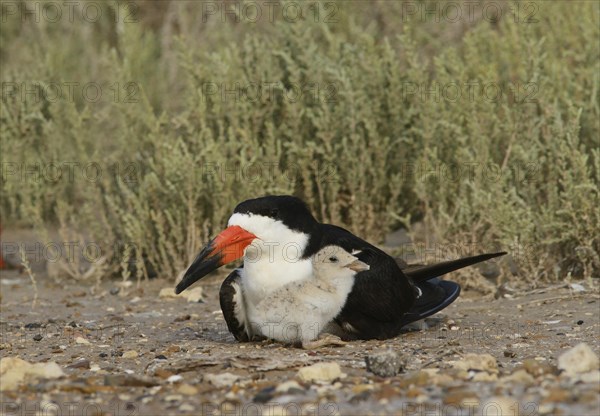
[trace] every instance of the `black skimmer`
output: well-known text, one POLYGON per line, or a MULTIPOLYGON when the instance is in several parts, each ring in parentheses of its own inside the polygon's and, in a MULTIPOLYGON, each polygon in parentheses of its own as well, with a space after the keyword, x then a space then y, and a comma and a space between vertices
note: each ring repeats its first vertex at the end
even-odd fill
POLYGON ((430 265, 410 265, 396 260, 381 250, 340 227, 317 222, 301 199, 290 196, 267 196, 239 203, 228 222, 228 227, 207 244, 190 266, 175 289, 178 294, 212 271, 244 256, 243 266, 232 272, 224 281, 220 290, 220 303, 228 328, 238 341, 250 341, 257 336, 252 330, 253 323, 248 320, 261 300, 289 283, 309 280, 313 274, 312 256, 327 245, 336 245, 351 253, 355 253, 359 260, 370 266, 368 270, 359 272, 340 312, 332 322, 343 339, 385 339, 397 336, 405 325, 436 313, 454 301, 460 293, 460 286, 454 282, 436 279, 441 275, 506 253, 491 253, 430 265))
POLYGON ((354 284, 355 275, 359 272, 368 270, 369 266, 339 246, 330 245, 321 249, 312 257, 313 275, 308 280, 293 281, 276 290, 262 299, 255 307, 248 310, 247 318, 252 327, 250 332, 278 341, 290 344, 299 344, 306 349, 316 348, 327 344, 344 345, 343 341, 331 335, 319 336, 341 311, 354 284))

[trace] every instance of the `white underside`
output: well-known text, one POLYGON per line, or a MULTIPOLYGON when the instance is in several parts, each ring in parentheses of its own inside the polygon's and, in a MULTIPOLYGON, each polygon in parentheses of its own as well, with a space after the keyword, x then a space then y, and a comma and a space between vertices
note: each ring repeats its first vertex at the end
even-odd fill
POLYGON ((236 213, 229 220, 229 226, 237 225, 258 236, 244 251, 244 267, 238 270, 241 278, 239 286, 235 285, 235 315, 239 322, 243 324, 250 339, 257 335, 288 343, 314 341, 333 319, 340 313, 353 286, 355 272, 347 268, 341 267, 330 269, 319 267, 317 273, 314 273, 313 260, 301 258, 309 239, 308 235, 288 228, 281 222, 270 218, 257 215, 236 213))
POLYGON ((236 300, 236 318, 244 324, 251 338, 253 334, 251 322, 260 324, 262 317, 257 311, 257 305, 283 287, 294 282, 304 282, 314 274, 311 259, 300 259, 308 242, 309 235, 291 230, 282 223, 262 216, 236 213, 229 219, 228 226, 237 225, 254 234, 258 237, 245 251, 243 268, 239 270, 241 278, 241 291, 236 290, 236 296, 243 299, 236 300), (238 312, 238 305, 243 305, 238 312))

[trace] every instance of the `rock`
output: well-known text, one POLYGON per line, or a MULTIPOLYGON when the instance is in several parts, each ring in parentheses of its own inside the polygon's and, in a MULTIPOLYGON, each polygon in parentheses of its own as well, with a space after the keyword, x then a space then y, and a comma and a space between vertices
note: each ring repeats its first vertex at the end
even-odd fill
POLYGON ((177 392, 184 395, 193 396, 197 394, 198 394, 198 389, 195 387, 189 384, 183 383, 177 388, 177 392))
POLYGON ((36 334, 33 338, 34 341, 41 341, 43 338, 44 337, 40 334, 36 334))
POLYGON ((121 374, 118 375, 113 374, 109 375, 105 375, 104 380, 104 386, 115 386, 138 387, 152 387, 159 384, 153 380, 146 377, 137 377, 132 375, 126 374, 125 375, 121 374))
POLYGON ((138 352, 134 350, 128 350, 123 353, 122 358, 129 359, 137 358, 138 356, 138 352))
POLYGON ((508 349, 503 352, 504 357, 510 358, 514 358, 516 357, 516 353, 513 351, 509 349, 508 349))
POLYGON ((176 383, 182 380, 183 380, 183 378, 182 376, 177 374, 178 375, 172 375, 167 378, 167 382, 172 383, 176 383))
POLYGON ((428 377, 428 382, 434 385, 441 385, 443 386, 451 384, 454 382, 454 378, 447 374, 440 373, 438 369, 424 369, 421 371, 427 373, 428 377))
POLYGON ((90 369, 90 361, 86 359, 80 359, 74 363, 66 367, 68 368, 75 369, 79 368, 80 369, 90 369))
POLYGON ((120 289, 119 287, 112 287, 110 290, 110 294, 113 295, 117 295, 119 293, 120 289))
POLYGON ((421 370, 423 371, 416 371, 406 375, 406 376, 401 378, 399 381, 400 386, 404 388, 408 388, 412 385, 419 386, 424 386, 430 384, 430 373, 427 371, 421 370))
POLYGON ((597 385, 600 385, 600 372, 599 370, 595 370, 593 371, 580 374, 576 377, 577 381, 580 381, 586 383, 593 383, 597 385))
POLYGON ((586 373, 598 369, 599 365, 599 358, 588 345, 584 343, 581 343, 561 355, 558 359, 558 368, 564 372, 567 376, 574 376, 578 374, 586 373))
POLYGON ((186 315, 182 315, 175 318, 173 322, 181 322, 186 321, 191 319, 191 315, 189 314, 184 314, 186 315))
POLYGON ((13 357, 5 357, 0 360, 0 377, 2 381, 0 384, 0 391, 15 390, 21 383, 34 381, 41 378, 52 379, 62 377, 64 374, 61 368, 55 362, 37 363, 33 364, 21 359, 13 357))
POLYGON ((252 401, 255 403, 266 403, 270 401, 274 396, 274 394, 276 390, 274 386, 270 386, 259 391, 254 397, 252 401))
POLYGON ((548 363, 542 362, 535 359, 527 359, 523 361, 523 369, 528 373, 535 377, 538 377, 547 374, 558 374, 557 368, 548 363))
POLYGON ((179 295, 186 298, 188 302, 195 302, 195 303, 203 301, 203 289, 200 285, 196 287, 188 290, 179 295))
POLYGON ((194 406, 188 403, 184 403, 179 406, 178 410, 182 412, 193 412, 197 409, 194 406))
POLYGON ((485 371, 491 373, 498 373, 498 366, 495 358, 489 354, 466 354, 462 360, 449 362, 455 369, 467 371, 485 371))
POLYGON ((159 298, 176 298, 180 296, 176 294, 175 295, 174 289, 171 287, 167 287, 169 288, 162 288, 159 293, 159 298))
POLYGON ((167 353, 176 353, 180 351, 181 351, 181 347, 178 345, 170 345, 167 350, 167 353))
POLYGON ((344 376, 338 363, 334 362, 330 362, 328 363, 319 363, 309 366, 301 368, 297 374, 301 381, 306 382, 331 382, 344 376))
POLYGON ((276 392, 281 393, 287 393, 291 394, 300 393, 304 393, 305 389, 299 384, 295 381, 294 380, 291 380, 284 382, 277 386, 275 390, 276 392))
POLYGON ((390 350, 371 354, 365 357, 365 359, 367 370, 380 377, 391 377, 396 375, 405 369, 405 363, 397 352, 390 350))
POLYGON ((159 293, 159 298, 167 299, 171 299, 182 298, 187 299, 188 302, 199 302, 203 301, 203 288, 200 286, 187 290, 178 295, 174 291, 174 287, 162 288, 159 293))
POLYGON ((481 404, 480 410, 481 414, 490 415, 516 415, 521 414, 520 409, 520 403, 516 399, 507 397, 493 397, 488 399, 481 404))
POLYGON ((184 398, 180 395, 176 394, 171 394, 173 395, 169 395, 165 396, 163 400, 169 402, 178 402, 182 400, 184 398))
POLYGON ((569 283, 569 288, 575 292, 575 293, 584 292, 586 291, 585 287, 583 285, 576 283, 571 283, 570 285, 569 283))
POLYGON ((487 382, 494 381, 498 380, 498 377, 496 373, 490 373, 483 371, 479 371, 481 372, 474 372, 474 373, 470 379, 471 381, 478 382, 487 382))
POLYGON ((75 338, 75 342, 78 344, 88 345, 91 343, 88 340, 80 336, 79 336, 75 338))
POLYGON ((240 379, 240 376, 230 373, 223 373, 219 374, 205 374, 204 380, 210 383, 219 388, 230 387, 237 381, 240 379))
POLYGON ((533 384, 535 380, 527 371, 523 369, 519 369, 511 374, 501 378, 500 381, 505 382, 509 384, 516 383, 520 383, 524 384, 529 385, 533 384))

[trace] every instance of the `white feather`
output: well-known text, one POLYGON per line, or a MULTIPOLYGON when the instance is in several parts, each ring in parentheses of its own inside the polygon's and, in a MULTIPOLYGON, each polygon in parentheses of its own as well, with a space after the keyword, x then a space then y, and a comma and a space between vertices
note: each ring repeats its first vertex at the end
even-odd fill
POLYGON ((244 267, 241 273, 241 278, 247 307, 250 308, 270 293, 291 282, 304 280, 312 276, 312 265, 310 259, 301 259, 302 254, 307 245, 309 237, 307 234, 291 230, 281 222, 271 218, 257 215, 235 213, 229 220, 228 226, 238 225, 258 237, 246 249, 244 255, 244 267))

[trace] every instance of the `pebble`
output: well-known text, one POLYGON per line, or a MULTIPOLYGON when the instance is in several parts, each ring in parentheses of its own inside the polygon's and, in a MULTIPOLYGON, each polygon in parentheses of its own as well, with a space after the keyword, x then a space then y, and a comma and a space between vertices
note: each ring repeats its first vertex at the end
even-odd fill
POLYGON ((177 392, 184 395, 193 396, 197 394, 199 390, 195 387, 189 384, 183 383, 177 388, 177 392))
POLYGON ((37 363, 33 364, 19 358, 13 357, 5 357, 0 360, 0 379, 3 381, 0 384, 0 391, 16 390, 21 383, 36 380, 40 378, 53 379, 61 377, 65 374, 56 362, 37 363))
POLYGON ((589 346, 585 343, 581 343, 560 355, 558 359, 558 368, 563 371, 566 375, 571 376, 597 370, 599 366, 599 358, 589 346))
POLYGON ((184 378, 180 375, 172 375, 167 378, 167 382, 171 383, 175 383, 180 381, 184 378))
POLYGON ((486 382, 495 381, 499 378, 498 377, 496 373, 490 373, 483 371, 479 371, 481 372, 470 372, 469 375, 469 379, 475 382, 486 382))
POLYGON ((501 378, 500 380, 509 384, 514 383, 522 383, 528 385, 533 384, 535 380, 528 372, 523 369, 519 369, 511 374, 501 378))
POLYGON ((204 380, 212 384, 216 387, 220 388, 227 387, 231 387, 234 383, 240 379, 240 376, 231 373, 227 373, 215 374, 205 374, 204 380))
POLYGON ((428 377, 428 382, 434 385, 442 385, 442 386, 451 384, 454 382, 454 378, 447 374, 440 373, 438 369, 424 369, 421 371, 427 373, 428 377))
POLYGON ((138 356, 138 352, 134 350, 128 350, 123 353, 122 358, 130 359, 139 357, 138 356))
POLYGON ((115 287, 114 287, 110 289, 110 294, 113 295, 117 295, 119 293, 120 289, 121 288, 115 287))
POLYGON ((449 363, 456 369, 467 371, 473 370, 474 371, 485 371, 491 373, 498 373, 498 367, 497 362, 495 358, 489 354, 466 354, 461 361, 453 361, 449 363))
POLYGON ((139 387, 151 387, 159 384, 153 380, 146 377, 136 377, 132 375, 126 374, 111 374, 109 375, 105 375, 104 380, 104 386, 116 386, 139 387))
POLYGON ((528 373, 535 377, 547 374, 553 374, 557 372, 555 367, 547 363, 543 362, 533 359, 527 359, 523 361, 523 369, 528 373))
POLYGON ((387 351, 374 353, 365 357, 366 366, 368 371, 380 377, 391 377, 396 375, 405 369, 405 363, 397 352, 390 350, 387 351))
POLYGON ((162 288, 159 293, 158 297, 161 298, 177 298, 178 296, 172 287, 167 287, 169 288, 162 288))
POLYGON ((41 341, 43 338, 44 337, 40 334, 36 334, 33 338, 34 341, 41 341))
POLYGON ((75 338, 75 342, 78 344, 88 345, 91 343, 88 340, 80 336, 79 336, 75 338))
POLYGON ((577 376, 577 381, 581 381, 585 383, 593 383, 597 385, 600 385, 600 371, 598 370, 588 372, 584 373, 577 376))
POLYGON ((516 353, 514 351, 510 350, 505 350, 503 354, 504 354, 504 357, 511 358, 512 358, 516 357, 516 353))
POLYGON ((72 364, 66 367, 69 368, 74 369, 78 368, 83 369, 90 369, 90 361, 86 359, 79 359, 79 360, 72 364))
POLYGON ((295 381, 294 380, 290 380, 285 382, 284 382, 277 386, 275 390, 276 392, 281 393, 304 393, 305 391, 303 387, 295 381))
POLYGON ((584 286, 580 284, 576 283, 572 283, 568 285, 570 289, 577 293, 581 292, 585 292, 586 290, 584 286))
POLYGON ((310 366, 304 367, 297 371, 297 376, 304 382, 331 382, 344 376, 338 363, 334 362, 329 362, 327 363, 318 363, 310 366))
POLYGON ((196 410, 194 406, 190 404, 186 403, 184 403, 179 406, 178 410, 182 412, 193 412, 196 410))
POLYGON ((516 399, 507 397, 492 397, 482 403, 480 408, 481 414, 490 415, 516 415, 520 414, 520 408, 519 403, 516 399))
POLYGON ((200 286, 187 290, 178 295, 174 293, 174 288, 170 287, 161 289, 159 293, 159 298, 168 299, 184 298, 189 302, 193 302, 197 303, 199 302, 203 302, 203 288, 200 286))
POLYGON ((258 403, 266 403, 270 401, 274 396, 275 391, 276 393, 276 389, 274 386, 270 386, 265 388, 261 390, 254 396, 253 401, 253 402, 258 403))
POLYGON ((164 397, 164 401, 171 402, 178 402, 182 400, 183 398, 183 396, 179 394, 172 394, 164 397))

